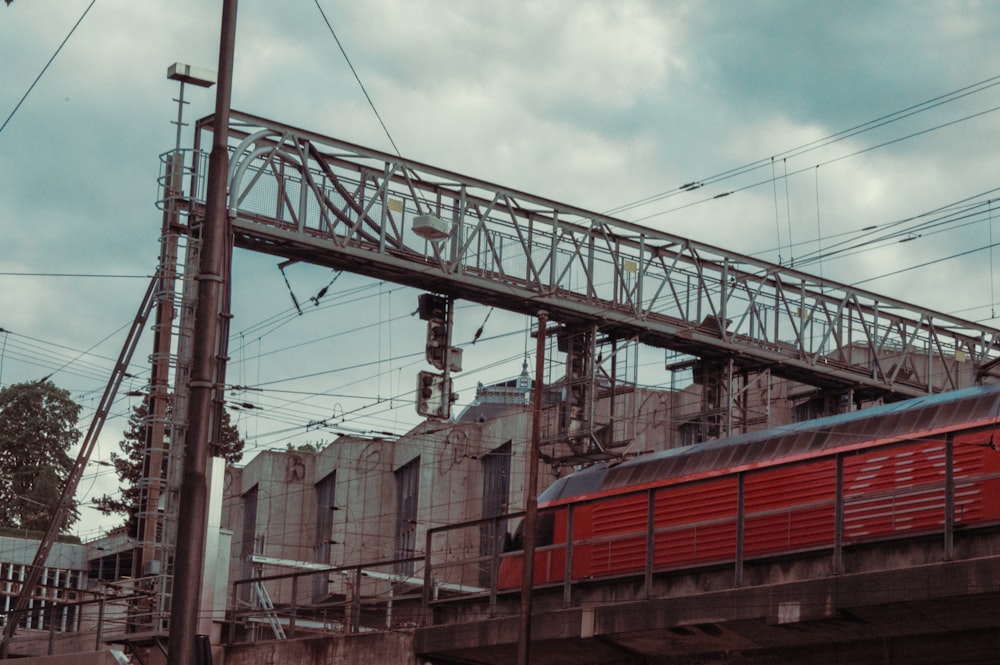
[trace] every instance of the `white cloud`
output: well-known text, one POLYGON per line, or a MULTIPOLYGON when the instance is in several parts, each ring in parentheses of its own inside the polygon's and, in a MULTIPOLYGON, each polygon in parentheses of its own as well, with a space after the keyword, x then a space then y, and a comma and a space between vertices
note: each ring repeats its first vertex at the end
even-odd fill
MULTIPOLYGON (((359 75, 405 157, 585 208, 605 210, 778 153, 991 76, 1000 71, 1000 6, 990 3, 933 4, 848 2, 830 6, 763 2, 739 6, 657 1, 457 2, 450 0, 383 0, 361 3, 322 3, 359 75)), ((165 79, 166 67, 176 61, 214 70, 218 63, 219 5, 189 0, 158 4, 108 0, 97 3, 0 137, 0 271, 148 273, 154 269, 161 215, 154 205, 160 153, 173 147, 176 84, 165 79)), ((790 158, 788 188, 771 186, 768 168, 623 213, 629 220, 676 208, 642 223, 746 253, 783 246, 784 261, 812 250, 821 231, 825 248, 868 225, 885 225, 987 190, 1000 167, 990 140, 1000 129, 998 112, 835 162, 829 160, 1000 105, 999 86, 819 151, 790 158), (731 189, 737 194, 713 201, 711 196, 731 189)), ((409 317, 416 292, 400 289, 377 294, 365 300, 292 318, 268 335, 248 333, 240 356, 234 355, 234 375, 245 384, 371 362, 349 374, 335 372, 293 385, 293 389, 357 393, 366 399, 266 396, 269 410, 243 413, 243 421, 261 435, 327 416, 333 408, 369 407, 348 420, 353 427, 399 429, 416 419, 405 400, 415 369, 405 355, 420 352, 421 323, 409 317), (362 332, 304 344, 300 352, 279 350, 351 328, 344 313, 362 332)), ((240 2, 233 105, 241 110, 383 150, 392 149, 313 3, 240 2)), ((0 277, 0 327, 83 350, 132 319, 144 281, 0 277)), ((21 0, 0 9, 0 52, 8 64, 0 91, 0 114, 5 118, 83 10, 88 0, 21 0)), ((983 251, 866 285, 944 312, 980 306, 973 316, 991 316, 990 254, 983 251)), ((851 282, 983 246, 989 229, 981 222, 910 242, 823 263, 824 276, 851 282)), ((288 292, 272 258, 237 255, 234 334, 290 307, 288 292)), ((524 317, 493 314, 488 332, 510 336, 467 349, 463 399, 474 391, 475 381, 509 377, 520 371, 524 317)), ((303 297, 315 293, 330 276, 329 270, 293 267, 291 285, 303 297)), ((215 92, 188 88, 188 121, 212 112, 215 92)), ((462 334, 468 339, 485 317, 485 308, 462 309, 462 334)), ((38 376, 36 366, 4 364, 3 383, 38 376)), ((101 381, 66 375, 75 391, 99 391, 101 381)), ((262 435, 260 445, 283 445, 285 434, 262 435)), ((366 280, 344 278, 333 291, 361 286, 366 280)), ((100 347, 103 355, 116 356, 118 337, 100 347)), ((103 454, 118 438, 112 426, 103 454)))

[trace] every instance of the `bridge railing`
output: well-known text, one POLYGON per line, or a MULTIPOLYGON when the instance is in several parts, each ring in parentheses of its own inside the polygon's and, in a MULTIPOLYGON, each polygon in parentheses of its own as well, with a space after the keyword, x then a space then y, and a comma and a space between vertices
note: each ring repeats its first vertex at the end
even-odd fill
POLYGON ((311 635, 362 633, 417 626, 420 620, 423 578, 419 566, 425 560, 422 556, 343 566, 317 566, 311 569, 270 575, 259 575, 232 583, 226 642, 230 644, 287 639, 311 635))
MULTIPOLYGON (((644 598, 668 593, 662 583, 675 573, 708 572, 714 576, 713 588, 736 588, 762 579, 753 568, 803 557, 812 562, 794 574, 804 578, 851 572, 857 567, 886 565, 878 556, 867 562, 855 558, 859 547, 880 542, 928 542, 935 560, 956 558, 956 532, 974 534, 979 526, 993 530, 1000 522, 1000 511, 982 499, 1000 494, 1000 469, 994 461, 995 451, 982 443, 990 432, 979 430, 961 434, 902 441, 759 468, 745 468, 665 486, 646 487, 539 509, 534 586, 542 606, 570 607, 584 599, 585 589, 595 584, 623 581, 644 598)), ((523 511, 426 529, 423 556, 250 578, 234 583, 229 642, 329 633, 356 633, 473 620, 516 613, 522 573, 521 533, 514 527, 523 522, 523 511), (279 606, 270 601, 269 592, 283 599, 279 606)))
POLYGON ((21 628, 11 640, 11 653, 37 656, 102 649, 107 643, 123 641, 140 632, 148 632, 148 626, 163 619, 162 614, 151 608, 151 602, 156 598, 148 593, 136 592, 123 595, 100 595, 94 598, 74 601, 35 602, 25 610, 10 610, 0 615, 0 626, 15 620, 21 628))
MULTIPOLYGON (((755 469, 751 468, 666 486, 651 487, 540 509, 534 589, 562 590, 561 601, 565 608, 576 602, 574 592, 585 585, 618 579, 640 582, 645 598, 658 593, 656 579, 665 573, 701 570, 721 573, 722 584, 737 587, 749 583, 751 566, 804 555, 818 564, 804 568, 803 575, 832 575, 848 572, 844 554, 867 544, 921 539, 933 544, 935 556, 949 560, 956 556, 956 533, 974 533, 977 526, 993 530, 1000 522, 1000 511, 986 498, 1000 493, 1000 470, 987 443, 988 432, 979 431, 954 438, 950 435, 902 442, 755 469)), ((481 602, 451 606, 450 615, 461 612, 467 620, 474 613, 492 616, 511 611, 511 603, 500 604, 520 592, 522 567, 518 541, 502 530, 524 518, 522 512, 427 529, 425 546, 423 615, 425 624, 435 623, 435 610, 460 600, 481 602), (447 543, 470 542, 475 532, 502 535, 479 539, 480 547, 462 550, 447 543), (450 580, 465 583, 465 588, 453 584, 447 594, 433 594, 434 585, 450 580)))

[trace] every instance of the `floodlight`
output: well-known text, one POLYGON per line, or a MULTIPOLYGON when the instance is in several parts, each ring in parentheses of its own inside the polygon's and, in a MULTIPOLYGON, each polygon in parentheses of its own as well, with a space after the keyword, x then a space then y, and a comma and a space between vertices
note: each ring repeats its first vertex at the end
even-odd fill
POLYGON ((427 240, 439 240, 449 236, 451 229, 451 223, 432 215, 419 215, 414 217, 412 226, 414 233, 427 240))
POLYGON ((215 84, 216 80, 216 76, 215 72, 180 63, 174 63, 168 68, 167 77, 169 79, 202 87, 208 88, 215 84))

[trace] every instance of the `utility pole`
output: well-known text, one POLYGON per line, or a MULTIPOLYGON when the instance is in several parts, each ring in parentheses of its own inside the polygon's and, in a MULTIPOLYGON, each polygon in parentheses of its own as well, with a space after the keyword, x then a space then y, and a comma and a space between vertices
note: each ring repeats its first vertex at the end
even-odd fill
POLYGON ((543 380, 548 314, 547 310, 539 310, 538 315, 538 328, 536 336, 536 357, 535 380, 532 396, 532 424, 530 448, 527 461, 528 465, 528 482, 524 523, 523 563, 517 665, 529 665, 530 637, 535 551, 537 532, 538 463, 540 454, 541 418, 543 399, 543 380))
POLYGON ((224 383, 224 364, 219 355, 220 332, 226 328, 221 324, 220 305, 227 300, 225 293, 229 286, 226 268, 231 247, 227 204, 228 137, 234 59, 237 0, 223 0, 217 90, 212 149, 210 156, 207 189, 206 215, 200 231, 202 245, 197 278, 198 282, 190 389, 190 423, 186 434, 178 523, 184 525, 186 536, 178 539, 176 548, 167 661, 168 665, 192 665, 196 663, 196 642, 207 520, 207 469, 213 418, 217 405, 213 403, 217 385, 224 383))

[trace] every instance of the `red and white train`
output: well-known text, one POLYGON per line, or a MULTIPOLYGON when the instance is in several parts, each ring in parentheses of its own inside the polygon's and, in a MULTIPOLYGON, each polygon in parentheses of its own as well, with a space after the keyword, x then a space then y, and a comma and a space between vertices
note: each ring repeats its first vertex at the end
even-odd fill
MULTIPOLYGON (((650 563, 654 571, 690 568, 917 535, 1000 525, 1000 432, 996 431, 1000 408, 1000 383, 928 396, 849 413, 594 466, 556 481, 539 498, 539 523, 535 570, 535 584, 557 583, 566 579, 567 557, 572 580, 642 573, 650 563)), ((502 558, 498 580, 501 589, 521 586, 522 556, 511 551, 502 558)))

